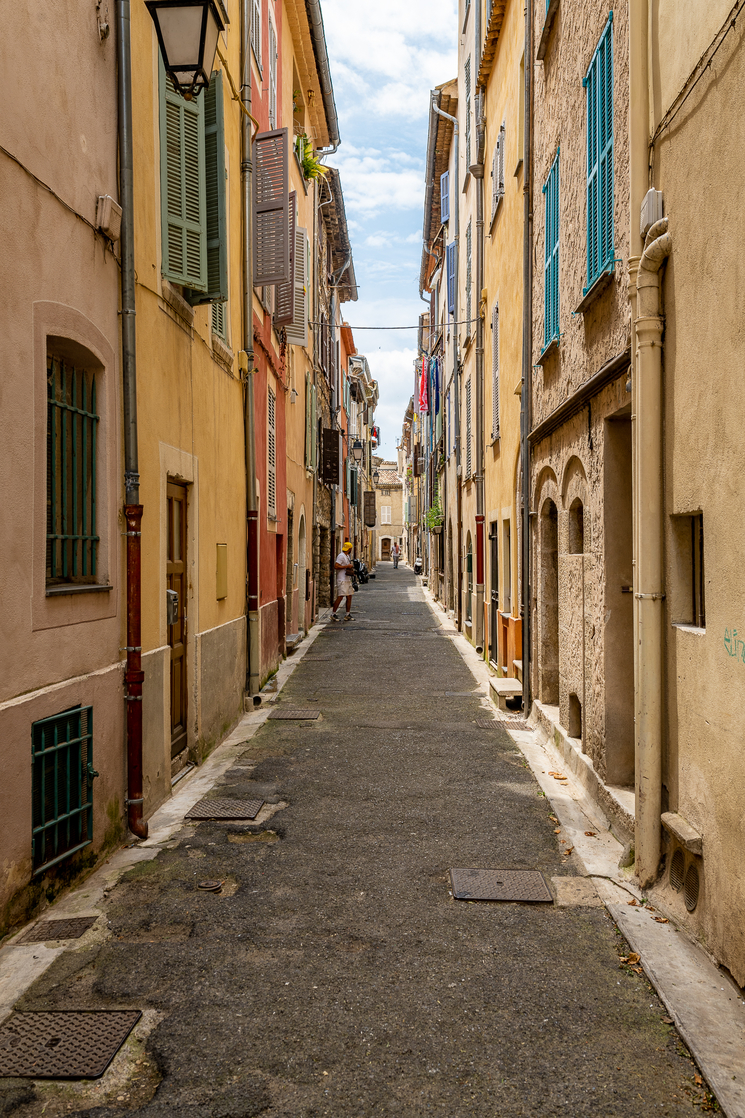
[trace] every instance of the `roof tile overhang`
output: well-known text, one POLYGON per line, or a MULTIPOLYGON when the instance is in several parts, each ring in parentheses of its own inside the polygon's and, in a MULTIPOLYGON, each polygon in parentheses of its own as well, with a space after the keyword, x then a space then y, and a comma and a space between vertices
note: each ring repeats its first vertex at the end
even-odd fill
MULTIPOLYGON (((441 175, 448 170, 453 139, 454 128, 452 122, 430 109, 430 136, 434 128, 434 152, 432 166, 426 169, 427 178, 434 182, 429 210, 424 214, 423 249, 420 279, 421 286, 425 289, 435 265, 432 256, 432 251, 441 226, 439 184, 441 175)), ((457 95, 457 78, 437 87, 435 94, 438 107, 451 116, 457 117, 458 100, 457 95)))
POLYGON ((325 178, 331 192, 332 200, 322 211, 325 230, 331 244, 332 254, 332 271, 338 273, 349 257, 349 266, 341 277, 337 290, 340 302, 357 301, 357 288, 353 262, 351 244, 349 238, 341 180, 338 169, 329 167, 325 178))
POLYGON ((493 65, 504 20, 508 0, 494 0, 486 31, 483 49, 476 83, 477 88, 485 86, 493 65))
POLYGON ((285 0, 284 9, 291 35, 299 76, 303 86, 302 95, 306 105, 315 148, 327 147, 331 145, 329 126, 326 114, 322 89, 305 0, 285 0))

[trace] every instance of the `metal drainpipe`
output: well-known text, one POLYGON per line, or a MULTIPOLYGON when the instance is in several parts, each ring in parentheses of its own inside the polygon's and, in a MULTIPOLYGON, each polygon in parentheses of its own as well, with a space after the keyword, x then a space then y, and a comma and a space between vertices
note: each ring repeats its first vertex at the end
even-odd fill
POLYGON ((635 353, 636 367, 633 379, 633 411, 635 415, 635 493, 633 502, 637 548, 634 595, 635 629, 638 643, 635 697, 636 788, 635 867, 642 887, 651 884, 658 874, 661 846, 661 832, 664 660, 663 465, 663 417, 662 338, 664 324, 660 309, 660 270, 673 248, 666 217, 650 228, 636 275, 635 353))
POLYGON ((433 103, 432 107, 437 114, 454 124, 454 180, 453 231, 455 248, 454 307, 451 326, 452 331, 456 463, 457 549, 456 561, 457 565, 457 582, 456 605, 457 629, 462 629, 462 577, 461 560, 462 536, 461 460, 459 368, 458 353, 458 295, 459 221, 459 134, 457 118, 445 112, 433 103))
MULTIPOLYGON (((351 263, 351 253, 346 256, 344 263, 337 272, 332 273, 331 296, 331 311, 330 315, 332 356, 332 364, 335 370, 332 388, 332 424, 338 423, 337 410, 340 405, 340 382, 341 370, 336 360, 336 320, 337 288, 341 279, 351 263)), ((331 508, 331 539, 330 543, 331 555, 331 602, 332 606, 335 599, 335 566, 336 550, 335 543, 336 519, 336 502, 339 485, 333 485, 331 508)), ((342 457, 340 453, 340 470, 342 462, 342 457)))
POLYGON ((139 838, 148 838, 148 826, 143 817, 142 710, 144 674, 141 663, 141 524, 143 508, 139 501, 138 445, 136 383, 135 286, 133 180, 133 136, 131 70, 130 0, 116 0, 117 36, 120 188, 120 199, 122 207, 121 250, 122 371, 125 481, 127 659, 124 679, 125 685, 127 752, 127 813, 129 830, 139 838))
MULTIPOLYGON (((253 289, 252 152, 251 118, 242 113, 242 139, 241 166, 243 241, 243 348, 246 360, 244 403, 244 425, 247 523, 247 632, 246 690, 251 697, 259 694, 261 683, 259 609, 259 540, 256 483, 255 418, 254 391, 253 289)), ((241 0, 241 100, 247 111, 251 111, 252 90, 250 30, 251 24, 251 11, 250 0, 241 0)))
MULTIPOLYGON (((476 360, 476 531, 476 627, 474 643, 477 652, 483 652, 485 627, 484 607, 485 595, 485 543, 484 536, 485 514, 484 475, 484 320, 482 315, 481 302, 484 280, 484 166, 485 126, 483 111, 483 92, 479 102, 480 110, 477 125, 477 163, 470 168, 475 180, 477 208, 476 213, 476 275, 477 307, 475 356, 476 360)), ((479 43, 477 36, 477 56, 479 43)))
POLYGON ((531 699, 530 675, 531 627, 530 570, 531 564, 530 541, 531 476, 529 455, 530 451, 529 438, 532 420, 532 237, 532 83, 533 36, 532 17, 532 3, 527 3, 525 14, 525 62, 524 143, 523 164, 524 186, 523 279, 523 339, 521 407, 522 519, 522 640, 523 710, 525 715, 529 715, 531 699))

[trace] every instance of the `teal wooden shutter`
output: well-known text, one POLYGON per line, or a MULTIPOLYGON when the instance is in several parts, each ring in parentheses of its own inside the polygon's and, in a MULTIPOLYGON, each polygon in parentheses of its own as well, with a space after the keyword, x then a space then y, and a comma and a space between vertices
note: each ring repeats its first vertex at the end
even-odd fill
POLYGON ((587 102, 587 284, 584 290, 585 294, 602 273, 612 267, 614 259, 613 230, 613 77, 612 16, 611 12, 584 79, 587 102))
POLYGON ((213 302, 211 305, 211 319, 212 331, 225 341, 226 338, 226 304, 223 302, 213 302))
POLYGON ((543 189, 545 201, 545 240, 544 263, 544 349, 560 335, 559 314, 559 154, 558 150, 543 189))
POLYGON ((204 103, 205 190, 206 214, 207 292, 186 291, 185 296, 193 306, 209 302, 225 302, 228 297, 228 254, 225 147, 224 118, 224 104, 221 72, 213 72, 209 86, 202 95, 204 103))
POLYGON ((176 94, 159 55, 160 86, 161 198, 162 232, 162 273, 171 281, 202 292, 207 291, 207 240, 205 174, 204 97, 197 97, 189 103, 176 94))

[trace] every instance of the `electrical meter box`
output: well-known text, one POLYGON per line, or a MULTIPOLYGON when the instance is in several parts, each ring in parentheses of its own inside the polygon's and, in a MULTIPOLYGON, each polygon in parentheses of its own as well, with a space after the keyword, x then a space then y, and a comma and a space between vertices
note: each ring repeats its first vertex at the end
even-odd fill
POLYGON ((175 590, 166 589, 167 605, 167 623, 169 626, 177 624, 178 620, 178 613, 179 605, 178 594, 175 590))

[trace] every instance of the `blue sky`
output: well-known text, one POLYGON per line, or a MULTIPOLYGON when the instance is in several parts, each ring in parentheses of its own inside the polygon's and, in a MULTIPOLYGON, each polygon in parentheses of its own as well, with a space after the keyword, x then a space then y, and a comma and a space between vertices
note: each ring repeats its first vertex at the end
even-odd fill
MULTIPOLYGON (((421 249, 429 90, 457 75, 457 0, 323 0, 322 6, 342 143, 329 162, 340 169, 359 291, 357 302, 344 304, 343 312, 351 326, 414 325, 424 308, 418 289, 421 249)), ((381 453, 387 458, 394 457, 407 401, 412 391, 417 332, 357 330, 354 334, 357 350, 366 355, 381 392, 376 418, 381 430, 381 453)))

